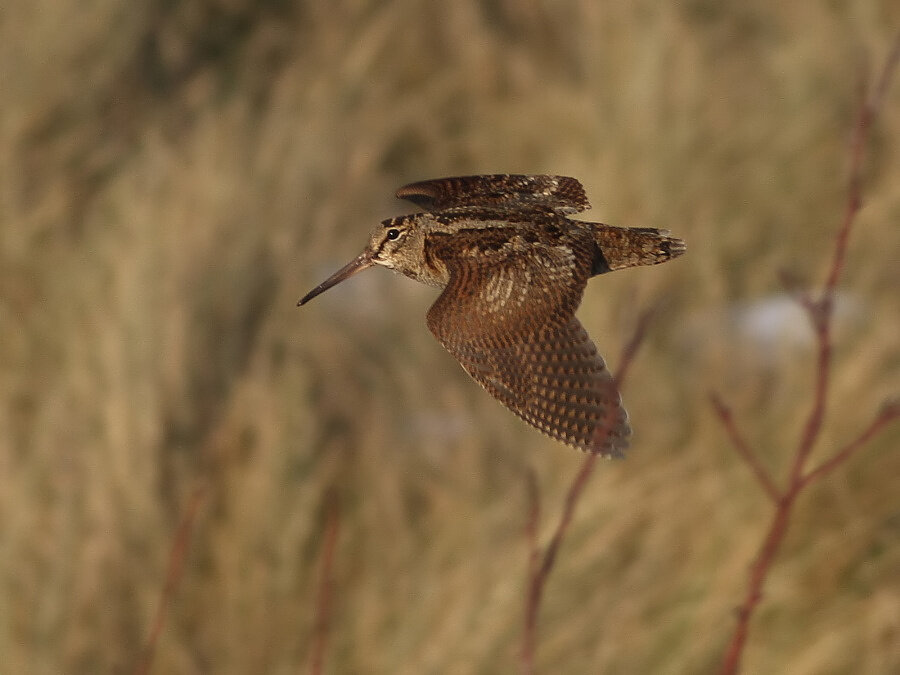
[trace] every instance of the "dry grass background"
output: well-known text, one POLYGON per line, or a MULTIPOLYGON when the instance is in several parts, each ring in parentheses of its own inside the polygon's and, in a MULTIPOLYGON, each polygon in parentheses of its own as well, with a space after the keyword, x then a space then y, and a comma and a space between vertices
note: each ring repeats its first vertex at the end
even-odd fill
MULTIPOLYGON (((665 299, 624 391, 636 433, 629 459, 601 465, 582 500, 541 608, 538 668, 553 673, 708 673, 720 659, 771 504, 729 445, 705 398, 710 387, 725 394, 766 461, 779 476, 807 411, 813 353, 801 338, 760 347, 734 327, 735 309, 780 293, 779 267, 813 279, 822 274, 843 206, 847 143, 860 71, 880 62, 900 21, 900 6, 887 0, 820 3, 512 1, 435 3, 212 0, 184 2, 13 2, 0 13, 0 613, 0 660, 6 673, 90 673, 120 671, 134 664, 156 609, 173 534, 197 482, 207 487, 185 571, 156 654, 157 673, 286 673, 309 664, 326 488, 337 485, 343 519, 335 553, 334 620, 325 666, 332 673, 494 673, 514 670, 520 642, 527 564, 525 475, 534 466, 541 484, 544 540, 581 457, 521 424, 474 385, 426 331, 423 317, 435 291, 376 269, 297 311, 295 299, 360 250, 371 224, 406 208, 390 199, 394 187, 411 180, 461 172, 553 172, 579 176, 595 206, 589 216, 611 223, 668 227, 688 241, 689 255, 663 267, 621 272, 592 282, 579 315, 613 365, 642 304, 665 299)), ((900 673, 900 432, 894 425, 855 460, 804 496, 754 622, 745 661, 746 673, 900 673)), ((853 436, 900 383, 900 87, 893 87, 878 123, 843 288, 852 306, 838 334, 832 410, 819 456, 853 436)))

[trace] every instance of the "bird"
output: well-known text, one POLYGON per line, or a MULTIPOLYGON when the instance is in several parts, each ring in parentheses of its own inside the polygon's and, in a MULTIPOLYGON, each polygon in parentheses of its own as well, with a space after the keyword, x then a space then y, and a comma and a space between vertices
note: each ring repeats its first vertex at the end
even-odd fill
POLYGON ((396 197, 412 202, 423 211, 384 220, 375 227, 363 252, 300 299, 298 307, 364 269, 377 265, 443 290, 427 312, 426 324, 437 340, 487 392, 527 423, 564 444, 606 457, 623 457, 632 430, 615 381, 584 327, 575 316, 589 278, 623 268, 661 263, 684 254, 686 244, 667 230, 647 227, 617 227, 570 217, 591 208, 583 186, 576 178, 553 175, 492 174, 441 178, 411 183, 397 190, 396 197))

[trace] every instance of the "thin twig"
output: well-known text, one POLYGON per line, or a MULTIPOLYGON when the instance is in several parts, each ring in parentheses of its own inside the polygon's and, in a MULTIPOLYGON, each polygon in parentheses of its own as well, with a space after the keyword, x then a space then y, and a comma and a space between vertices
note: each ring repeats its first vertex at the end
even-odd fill
POLYGON ((539 487, 536 474, 533 468, 529 467, 527 474, 527 496, 529 504, 529 512, 526 527, 526 535, 529 547, 529 579, 537 573, 540 562, 540 551, 538 541, 538 528, 540 520, 540 512, 541 508, 539 487))
MULTIPOLYGON (((815 331, 817 342, 817 357, 815 375, 813 403, 802 432, 789 476, 789 484, 793 486, 802 474, 807 460, 820 434, 826 411, 831 369, 831 358, 832 348, 831 333, 832 305, 831 296, 823 294, 821 301, 808 307, 807 312, 815 331)), ((838 264, 837 256, 834 264, 838 264)))
POLYGON ((659 302, 642 311, 639 316, 630 339, 625 345, 619 360, 619 367, 613 378, 616 387, 621 387, 638 351, 645 338, 650 324, 657 311, 659 302))
MULTIPOLYGON (((564 539, 581 495, 593 470, 599 454, 591 453, 584 459, 566 494, 563 510, 553 535, 537 565, 535 560, 536 546, 530 550, 530 573, 525 615, 525 628, 522 651, 522 672, 526 675, 531 675, 535 672, 534 659, 536 644, 537 618, 547 579, 554 566, 558 551, 564 539)), ((652 307, 641 313, 631 337, 623 349, 618 370, 612 381, 619 388, 644 338, 656 308, 652 307)), ((599 447, 605 439, 603 434, 610 434, 615 420, 610 420, 608 424, 599 426, 594 445, 599 447)))
POLYGON ((893 79, 896 70, 900 64, 900 33, 895 38, 882 71, 881 76, 870 100, 870 105, 875 115, 880 110, 881 106, 893 79))
POLYGON ((843 268, 850 231, 856 215, 862 204, 861 194, 862 166, 864 152, 872 122, 877 115, 891 83, 900 59, 900 34, 894 40, 873 93, 869 97, 863 87, 852 140, 848 184, 848 197, 843 221, 837 235, 834 256, 825 285, 825 295, 833 293, 843 268))
MULTIPOLYGON (((538 529, 540 518, 540 495, 537 477, 533 468, 529 467, 526 476, 526 482, 527 498, 529 506, 526 527, 526 535, 529 556, 528 573, 529 581, 537 576, 541 559, 540 550, 538 542, 538 529)), ((536 631, 536 612, 534 613, 526 613, 525 634, 521 656, 521 669, 523 673, 530 675, 534 674, 534 650, 527 647, 534 644, 536 631)), ((529 606, 538 600, 530 595, 540 590, 531 585, 529 589, 529 606)))
POLYGON ((325 497, 325 520, 323 540, 322 561, 319 579, 316 612, 315 632, 311 652, 311 659, 310 674, 315 675, 320 675, 324 662, 324 656, 330 631, 331 619, 331 609, 333 588, 332 571, 335 550, 338 537, 340 516, 338 495, 333 485, 327 491, 325 497))
POLYGON ((804 487, 808 484, 825 476, 838 466, 847 460, 880 432, 886 426, 891 422, 900 418, 900 402, 894 401, 885 404, 869 425, 857 438, 846 445, 840 450, 835 452, 833 456, 803 476, 801 482, 804 487))
POLYGON ((731 408, 727 406, 717 393, 711 392, 710 397, 711 404, 726 430, 738 454, 745 460, 772 501, 776 504, 781 498, 781 494, 769 474, 743 436, 737 428, 731 408))
POLYGON ((779 502, 758 555, 751 569, 747 592, 744 600, 737 611, 737 624, 726 652, 720 670, 720 675, 734 675, 739 671, 740 661, 749 631, 749 623, 756 607, 762 598, 762 590, 766 578, 786 532, 792 509, 792 504, 798 493, 793 489, 789 489, 779 502))
MULTIPOLYGON (((786 487, 776 502, 776 507, 758 555, 752 566, 745 598, 737 612, 737 623, 719 669, 720 675, 735 675, 739 670, 752 616, 762 597, 762 589, 788 528, 793 506, 801 491, 814 480, 822 477, 847 460, 891 421, 900 417, 900 404, 886 405, 862 434, 815 469, 807 473, 805 467, 811 452, 820 435, 827 408, 832 352, 833 295, 844 267, 849 237, 861 204, 862 165, 872 122, 876 116, 900 57, 900 35, 898 35, 881 74, 874 95, 867 97, 863 87, 851 145, 847 201, 843 218, 835 237, 834 254, 818 300, 807 294, 794 295, 806 311, 815 331, 817 350, 813 402, 796 448, 786 487)), ((744 451, 749 449, 738 434, 729 409, 714 396, 713 405, 742 457, 757 471, 755 456, 744 451)), ((774 495, 765 482, 760 479, 769 496, 774 495)))
POLYGON ((191 496, 174 539, 169 558, 169 562, 165 582, 161 592, 156 614, 144 648, 140 658, 133 671, 134 675, 146 675, 151 668, 157 644, 166 622, 168 605, 170 605, 181 578, 197 514, 206 494, 205 487, 201 485, 196 488, 191 496))

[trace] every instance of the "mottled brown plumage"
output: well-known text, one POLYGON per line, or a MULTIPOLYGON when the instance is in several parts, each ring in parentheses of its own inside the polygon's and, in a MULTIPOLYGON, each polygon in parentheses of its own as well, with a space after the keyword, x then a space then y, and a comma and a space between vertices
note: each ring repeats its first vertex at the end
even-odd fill
POLYGON ((410 184, 398 190, 397 196, 413 202, 429 211, 386 220, 376 227, 364 252, 300 300, 300 305, 357 272, 374 264, 388 267, 418 281, 445 289, 427 313, 427 324, 432 333, 478 383, 521 418, 552 437, 584 450, 617 457, 627 446, 630 426, 612 377, 583 327, 574 315, 590 277, 624 267, 655 264, 682 255, 685 243, 658 229, 617 227, 569 219, 569 215, 591 208, 580 183, 573 178, 543 175, 491 175, 446 178, 410 184))

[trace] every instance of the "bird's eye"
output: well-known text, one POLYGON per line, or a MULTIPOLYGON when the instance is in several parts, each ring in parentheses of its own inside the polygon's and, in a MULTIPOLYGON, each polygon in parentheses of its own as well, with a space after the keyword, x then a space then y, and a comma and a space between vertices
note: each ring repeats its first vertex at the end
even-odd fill
POLYGON ((400 236, 400 232, 397 228, 393 228, 387 231, 387 239, 390 240, 395 240, 400 236))

